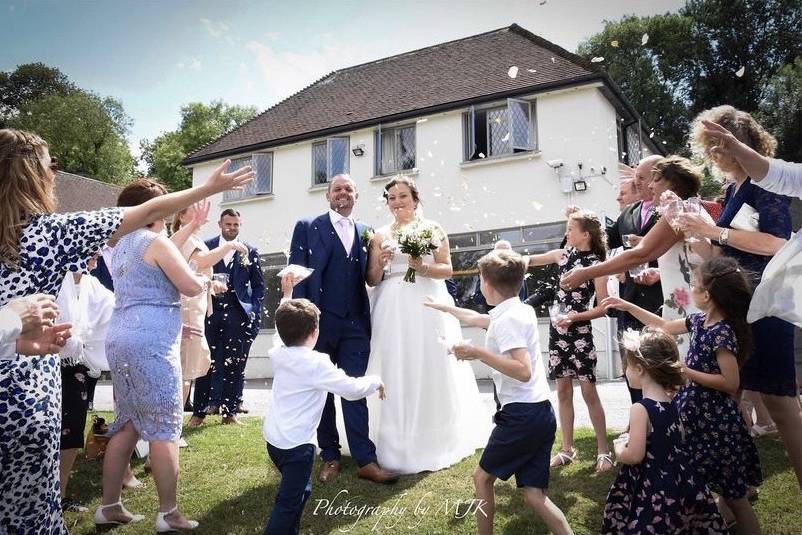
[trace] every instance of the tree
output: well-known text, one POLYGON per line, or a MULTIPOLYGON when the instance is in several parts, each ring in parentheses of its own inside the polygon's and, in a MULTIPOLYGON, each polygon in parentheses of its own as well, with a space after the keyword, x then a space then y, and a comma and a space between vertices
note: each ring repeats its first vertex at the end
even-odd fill
POLYGON ((191 172, 179 163, 191 152, 212 141, 234 128, 240 126, 255 116, 258 110, 254 107, 233 105, 229 106, 220 101, 213 101, 208 105, 196 102, 181 107, 181 122, 177 130, 160 135, 151 142, 143 139, 140 143, 142 151, 141 159, 147 167, 150 174, 158 177, 173 190, 184 189, 191 186, 191 172))
POLYGON ((59 69, 50 67, 40 63, 32 63, 17 66, 16 70, 9 72, 0 72, 0 127, 5 126, 10 119, 18 115, 20 107, 25 101, 33 101, 49 95, 58 95, 65 96, 79 89, 59 69))
POLYGON ((778 145, 777 156, 782 159, 797 162, 802 162, 802 57, 798 57, 793 63, 785 66, 770 80, 766 87, 764 97, 760 104, 760 112, 758 116, 761 123, 778 138, 778 145))
POLYGON ((77 90, 67 95, 48 95, 33 101, 27 100, 22 103, 18 115, 8 122, 11 127, 35 132, 49 143, 51 153, 58 158, 60 168, 66 171, 84 175, 112 183, 124 183, 130 180, 134 171, 134 160, 125 141, 131 125, 131 119, 126 115, 120 102, 109 97, 102 99, 96 95, 77 90))
POLYGON ((577 52, 588 59, 603 57, 602 65, 650 126, 665 140, 668 151, 687 154, 686 137, 690 120, 702 110, 726 103, 748 112, 756 112, 765 95, 769 81, 780 69, 802 53, 802 0, 689 0, 678 13, 646 17, 627 16, 618 21, 606 21, 604 30, 581 44, 577 52))

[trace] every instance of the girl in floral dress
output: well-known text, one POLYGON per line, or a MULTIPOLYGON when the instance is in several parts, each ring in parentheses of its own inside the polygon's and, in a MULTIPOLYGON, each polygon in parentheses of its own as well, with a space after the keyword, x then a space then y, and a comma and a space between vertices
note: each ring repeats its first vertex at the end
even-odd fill
POLYGON ((759 534, 760 530, 754 511, 747 497, 748 487, 761 485, 762 474, 757 450, 741 415, 736 397, 740 383, 739 368, 750 353, 753 341, 750 327, 745 320, 751 295, 749 282, 735 260, 723 256, 704 263, 693 272, 691 289, 693 302, 703 312, 692 314, 683 320, 666 321, 634 305, 609 297, 603 305, 628 311, 645 324, 658 327, 673 335, 690 333, 690 347, 683 369, 690 382, 677 393, 675 401, 685 428, 686 449, 693 465, 713 491, 722 496, 719 505, 726 518, 735 517, 740 533, 759 534))
POLYGON ((602 535, 638 534, 693 535, 724 534, 726 530, 709 490, 694 468, 683 446, 683 428, 676 406, 672 401, 670 392, 674 392, 685 383, 676 343, 673 337, 661 331, 648 328, 641 334, 629 329, 624 333, 622 343, 625 349, 625 372, 630 385, 643 390, 643 399, 633 405, 630 412, 629 433, 615 441, 616 458, 622 466, 609 492, 603 515, 602 535))
MULTIPOLYGON (((573 397, 573 380, 578 379, 583 397, 586 403, 597 440, 597 455, 596 470, 600 472, 610 470, 613 464, 606 438, 606 426, 605 415, 595 385, 595 367, 597 361, 590 320, 603 316, 605 310, 600 306, 592 307, 594 293, 599 301, 607 297, 607 275, 584 283, 570 291, 558 288, 554 307, 563 307, 562 314, 550 325, 549 350, 549 379, 556 380, 557 387, 562 446, 551 462, 552 467, 567 465, 577 459, 578 453, 574 446, 573 433, 574 418, 573 397)), ((558 264, 560 276, 576 267, 587 267, 606 259, 605 235, 598 218, 594 214, 579 211, 569 216, 566 234, 567 249, 559 249, 529 257, 529 266, 545 265, 552 263, 558 264)))

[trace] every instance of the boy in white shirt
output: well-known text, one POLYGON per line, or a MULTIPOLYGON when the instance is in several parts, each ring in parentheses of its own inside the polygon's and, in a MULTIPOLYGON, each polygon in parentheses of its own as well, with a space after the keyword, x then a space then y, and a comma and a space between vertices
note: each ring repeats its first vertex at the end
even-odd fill
POLYGON ((328 356, 313 350, 319 334, 319 309, 307 299, 291 299, 282 303, 276 311, 275 319, 277 332, 285 346, 277 348, 271 355, 274 371, 272 394, 273 399, 269 414, 264 418, 263 432, 270 458, 282 476, 272 512, 264 531, 264 535, 286 535, 299 533, 300 521, 304 506, 311 493, 311 475, 315 457, 314 439, 328 392, 356 401, 379 390, 380 399, 384 399, 384 388, 379 376, 350 377, 332 363, 328 356))
POLYGON ((484 502, 477 508, 476 515, 479 535, 492 535, 495 506, 494 482, 498 477, 505 481, 514 473, 518 487, 523 489, 525 501, 544 521, 552 532, 559 535, 572 533, 564 514, 547 496, 550 457, 556 429, 556 421, 549 399, 549 388, 541 356, 536 317, 533 308, 522 303, 518 295, 527 267, 526 259, 512 251, 496 250, 479 259, 481 290, 488 304, 496 306, 487 314, 480 314, 472 310, 432 303, 426 305, 450 313, 468 325, 487 328, 485 348, 459 343, 450 350, 461 360, 479 360, 495 370, 493 376, 501 406, 494 418, 496 424, 474 474, 476 497, 484 502))

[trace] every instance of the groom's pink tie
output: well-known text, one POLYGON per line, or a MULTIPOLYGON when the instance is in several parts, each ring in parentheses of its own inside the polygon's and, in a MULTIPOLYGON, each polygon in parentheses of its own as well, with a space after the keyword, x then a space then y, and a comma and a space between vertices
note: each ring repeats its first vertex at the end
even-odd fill
POLYGON ((343 218, 338 221, 337 226, 337 230, 339 238, 345 249, 346 254, 350 254, 351 248, 353 244, 353 233, 350 227, 350 220, 347 218, 343 218))

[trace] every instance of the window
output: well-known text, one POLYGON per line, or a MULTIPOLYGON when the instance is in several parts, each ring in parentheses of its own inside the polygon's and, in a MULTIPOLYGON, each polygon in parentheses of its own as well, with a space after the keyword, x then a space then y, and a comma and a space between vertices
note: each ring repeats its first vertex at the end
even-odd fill
POLYGON ((350 141, 348 137, 334 137, 312 144, 312 185, 319 185, 327 183, 332 177, 349 172, 350 141))
POLYGON ((236 170, 248 165, 252 166, 255 175, 254 180, 246 185, 243 190, 228 191, 224 192, 223 201, 232 201, 255 196, 272 193, 272 183, 273 153, 255 153, 250 157, 233 159, 229 168, 229 172, 236 170))
POLYGON ((265 285, 265 297, 262 306, 262 329, 275 329, 275 312, 279 305, 282 296, 281 281, 277 275, 280 270, 287 266, 287 256, 283 253, 272 253, 261 255, 260 259, 265 285))
POLYGON ((381 175, 395 173, 405 170, 413 169, 416 164, 416 156, 415 125, 392 128, 385 128, 379 127, 375 134, 375 175, 381 175))
POLYGON ((464 162, 489 157, 497 157, 521 152, 534 150, 537 146, 534 107, 532 102, 516 99, 508 99, 506 106, 479 108, 472 107, 470 111, 463 114, 464 146, 464 162))

